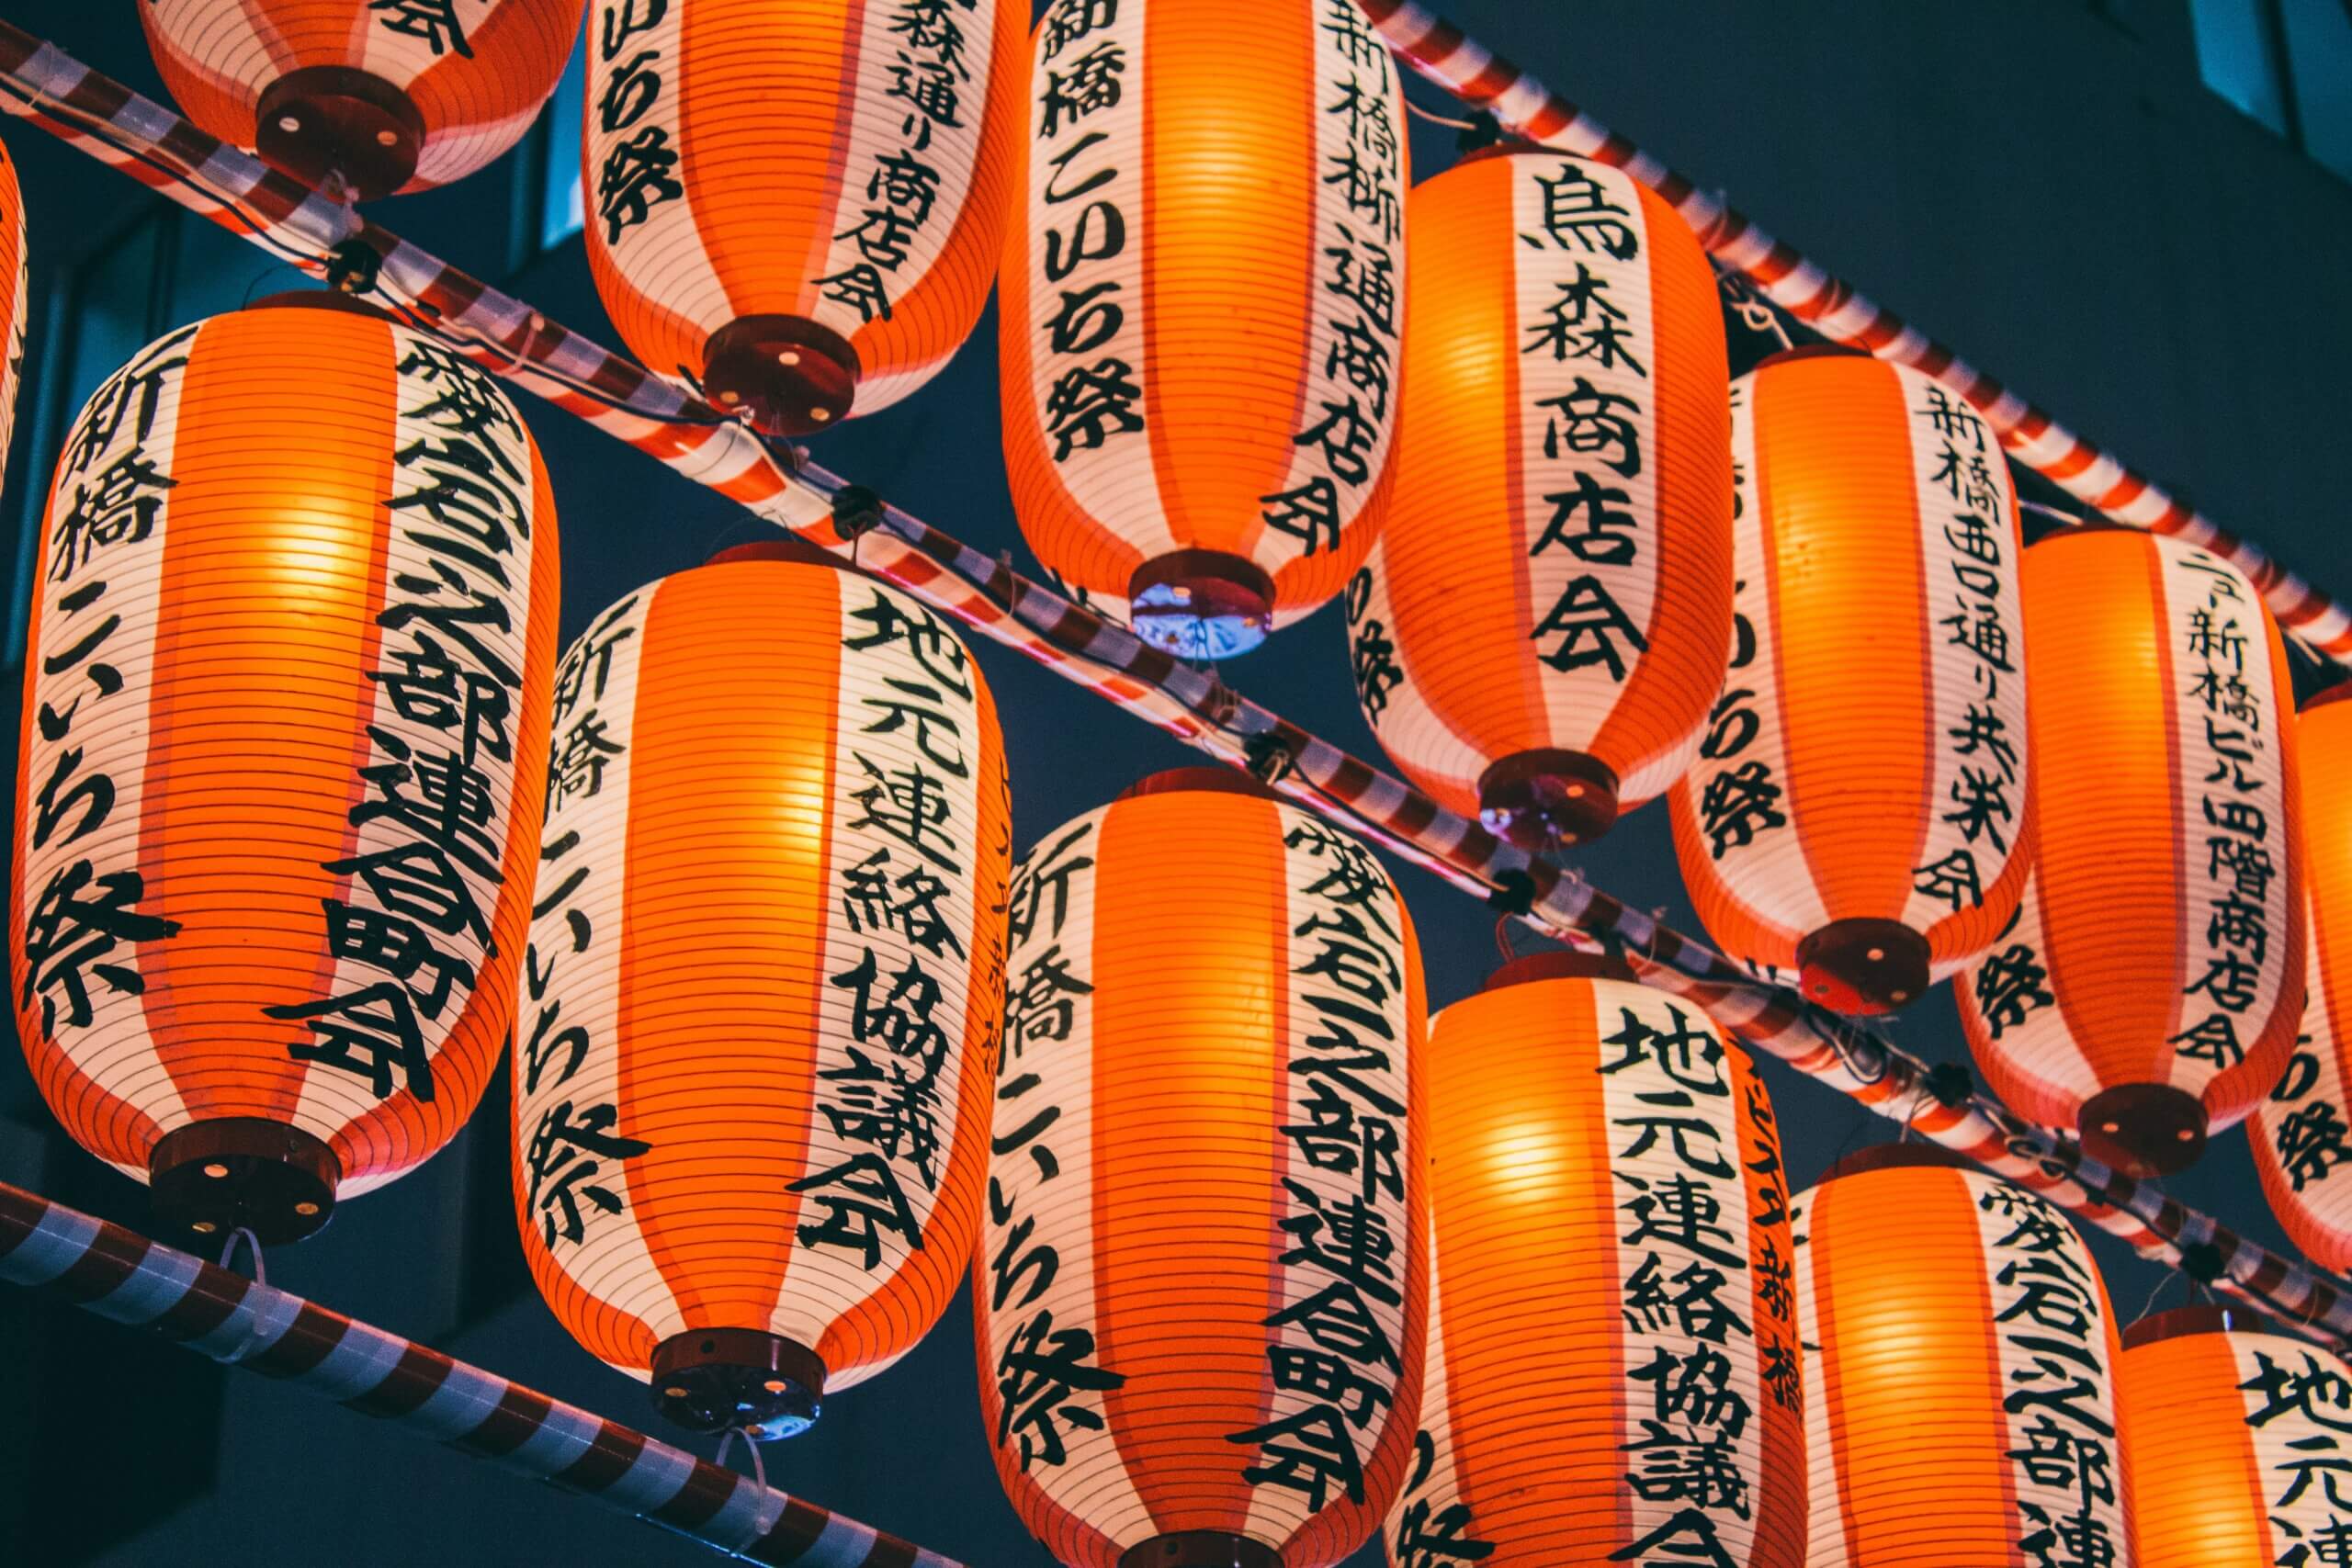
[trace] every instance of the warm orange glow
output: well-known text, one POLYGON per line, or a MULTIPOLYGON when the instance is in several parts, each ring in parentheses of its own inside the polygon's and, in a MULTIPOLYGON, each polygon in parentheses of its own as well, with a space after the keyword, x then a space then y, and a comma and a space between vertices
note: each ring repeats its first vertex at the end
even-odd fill
POLYGON ((17 378, 24 353, 29 303, 27 231, 16 166, 4 146, 0 147, 0 455, 8 451, 14 416, 17 378))

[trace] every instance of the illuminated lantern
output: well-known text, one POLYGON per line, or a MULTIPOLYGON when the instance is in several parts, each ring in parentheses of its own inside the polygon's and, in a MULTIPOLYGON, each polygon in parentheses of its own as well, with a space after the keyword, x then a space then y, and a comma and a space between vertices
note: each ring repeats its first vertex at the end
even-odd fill
POLYGON ((392 1179, 446 1145, 479 1101, 512 1019, 539 829, 558 590, 557 518, 538 452, 505 395, 453 351, 332 294, 287 295, 172 333, 101 385, 63 438, 34 582, 19 761, 10 948, 20 1034, 43 1096, 77 1143, 129 1175, 153 1180, 159 1214, 175 1227, 290 1240, 323 1224, 334 1201, 392 1179))
POLYGON ((0 146, 0 468, 5 468, 12 431, 17 378, 24 355, 29 300, 27 238, 21 197, 14 163, 0 146))
POLYGON ((594 0, 582 167, 588 259, 605 307, 630 350, 654 372, 684 381, 772 434, 803 434, 893 402, 928 380, 973 331, 994 276, 1006 216, 1025 8, 1014 0, 850 4, 832 0, 594 0))
MULTIPOLYGON (((2330 1271, 2352 1269, 2352 1128, 2345 1092, 2352 1073, 2345 1054, 2352 1045, 2352 803, 2338 787, 2319 787, 2302 793, 2300 805, 2306 931, 2306 994, 2300 1037, 2286 1070, 2267 1098, 2256 1102, 2247 1132, 2268 1204, 2286 1233, 2310 1259, 2330 1271)), ((2296 723, 2299 774, 2331 785, 2352 773, 2352 682, 2331 688, 2306 703, 2296 723)))
POLYGON ((1794 975, 1808 998, 1845 1012, 1879 1013, 1912 1000, 1987 945, 2016 909, 2030 830, 2018 567, 2021 543, 2007 465, 1993 433, 1967 404, 1917 372, 1839 349, 1779 354, 1733 385, 1736 628, 1729 671, 1691 769, 1672 793, 1674 836, 1685 885, 1708 931, 1733 957, 1794 975))
POLYGON ((157 68, 177 106, 200 129, 315 186, 337 177, 361 200, 448 184, 487 164, 518 142, 553 90, 580 34, 583 0, 146 0, 138 8, 157 68))
POLYGON ((2208 1133, 2241 1121, 2287 1070, 2304 1008, 2305 954, 2290 678, 2281 640, 2255 588, 2224 560, 2193 546, 2114 527, 2056 534, 2028 551, 2024 570, 2040 841, 2017 920, 1955 987, 1976 1063, 2007 1105, 2049 1128, 2076 1129, 2094 1157, 2140 1176, 2180 1170, 2201 1154, 2208 1133))
POLYGON ((1796 1217, 1800 1325, 1804 1345, 1810 1507, 1807 1568, 2044 1568, 2054 1562, 2132 1562, 2112 1373, 2120 1354, 2110 1305, 2092 1257, 2062 1213, 2027 1190, 1960 1166, 1958 1157, 1932 1146, 1894 1144, 1850 1157, 1800 1200, 1796 1217))
POLYGON ((2352 1531, 2352 1365, 2312 1342, 2243 1327, 2239 1314, 2214 1307, 2192 1307, 2153 1315, 2127 1329, 2118 1378, 2138 1568, 2216 1568, 2237 1564, 2317 1568, 2344 1560, 2352 1531))
POLYGON ((546 833, 531 938, 531 993, 514 1027, 514 1188, 524 1246, 542 1293, 580 1344, 613 1367, 652 1382, 657 1405, 685 1426, 788 1437, 815 1420, 821 1397, 880 1371, 918 1342, 952 1297, 977 1233, 986 1156, 987 1066, 1001 1014, 1002 908, 1009 857, 1006 773, 993 704, 978 667, 944 621, 891 587, 760 545, 659 581, 603 610, 567 650, 555 678, 546 833))
POLYGON ((996 1095, 988 1220, 972 1266, 982 1411, 1005 1489, 1028 1527, 1063 1563, 1107 1568, 1328 1568, 1370 1538, 1404 1478, 1421 1402, 1426 1253, 1421 1049, 1424 1009, 1419 953, 1400 894, 1363 845, 1222 769, 1159 774, 1108 807, 1048 831, 1016 871, 1010 903, 1009 1001, 996 1095))
POLYGON ((1346 593, 1352 667, 1363 708, 1385 750, 1414 783, 1446 807, 1531 847, 1594 836, 1686 771, 1723 682, 1732 628, 1731 478, 1724 335, 1714 276, 1694 236, 1668 205, 1621 172, 1550 152, 1523 151, 1475 156, 1412 191, 1404 374, 1412 407, 1398 434, 1394 495, 1376 546, 1346 593))
POLYGON ((1804 1434, 1787 1192, 1772 1107, 1743 1053, 1728 1049, 1704 1016, 1597 958, 1549 953, 1518 960, 1432 1022, 1430 1053, 1433 1261, 1419 1454, 1386 1523, 1390 1562, 1399 1568, 1485 1559, 1499 1563, 1692 1562, 1805 1568, 1804 1434))
POLYGON ((1220 0, 1054 0, 1036 27, 1000 304, 1001 405, 1009 478, 1023 536, 1048 569, 1161 648, 1196 658, 1238 653, 1338 594, 1369 549, 1385 503, 1396 391, 1406 165, 1403 100, 1386 47, 1353 7, 1296 0, 1240 12, 1220 0))

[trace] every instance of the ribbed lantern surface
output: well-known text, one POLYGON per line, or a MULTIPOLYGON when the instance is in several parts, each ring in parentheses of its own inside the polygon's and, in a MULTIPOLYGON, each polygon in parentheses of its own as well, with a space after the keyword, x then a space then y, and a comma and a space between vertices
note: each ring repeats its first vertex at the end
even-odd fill
POLYGON ((2127 1330, 2118 1377, 2136 1543, 2135 1568, 2328 1568, 2352 1555, 2352 1368, 2336 1355, 2304 1339, 2228 1325, 2234 1315, 2214 1308, 2189 1308, 2155 1315, 2127 1330))
POLYGON ((1161 646, 1198 657, 1237 652, 1338 594, 1370 547, 1385 506, 1397 395, 1406 169, 1403 102, 1387 49, 1349 0, 1283 0, 1238 9, 1218 0, 1054 0, 1035 29, 1000 307, 1001 396, 1009 477, 1023 536, 1048 569, 1161 646))
POLYGON ((2307 992, 2300 1035, 2286 1070, 2267 1097, 2256 1102, 2246 1129, 2270 1210, 2297 1247, 2321 1268, 2340 1272, 2352 1268, 2352 1116, 2346 1092, 2352 1075, 2346 1053, 2352 1045, 2352 801, 2339 784, 2352 771, 2352 683, 2334 687, 2307 703, 2297 719, 2297 772, 2312 784, 2301 794, 2299 821, 2303 854, 2307 992))
POLYGON ((798 434, 889 404, 928 380, 972 332, 994 276, 1005 222, 1026 9, 1012 0, 593 0, 583 156, 588 259, 605 309, 631 351, 652 371, 688 383, 772 433, 798 434))
POLYGON ((1217 788, 1232 775, 1170 775, 1045 834, 1014 874, 1004 1050, 998 1077, 988 1220, 972 1266, 982 1408, 1002 1483, 1027 1527, 1064 1562, 1093 1568, 1326 1568, 1370 1539, 1404 1478, 1421 1403, 1426 1260, 1421 967, 1399 893, 1364 846, 1287 804, 1217 788))
POLYGON ((1593 961, 1559 953, 1520 960, 1433 1021, 1430 1050, 1433 1261, 1421 1430, 1408 1483, 1386 1520, 1389 1562, 1402 1568, 1464 1562, 1698 1563, 1805 1568, 1804 1431, 1787 1190, 1775 1121, 1762 1081, 1695 1009, 1625 979, 1589 977, 1593 961))
POLYGON ((481 1095, 512 1017, 537 838, 558 605, 557 522, 544 467, 514 409, 485 376, 434 341, 316 294, 205 321, 150 344, 96 391, 66 433, 38 556, 21 734, 10 944, 19 1030, 43 1095, 78 1143, 130 1175, 154 1178, 166 1216, 215 1231, 245 1223, 267 1238, 315 1229, 332 1202, 405 1172, 452 1137, 481 1095))
POLYGON ((1473 157, 1412 191, 1404 371, 1412 407, 1397 435, 1395 490, 1376 546, 1346 593, 1351 657, 1361 704, 1384 749, 1414 783, 1445 805, 1530 844, 1593 836, 1686 771, 1724 680, 1732 626, 1731 465, 1724 401, 1729 380, 1720 304, 1705 254, 1673 209, 1621 172, 1553 152, 1524 151, 1473 157))
POLYGON ((4 466, 13 425, 17 382, 24 355, 29 302, 27 231, 16 165, 4 146, 0 148, 0 466, 4 466))
POLYGON ((1711 936, 1736 958, 1795 974, 1808 998, 1844 1011, 1879 1012, 1905 1003, 1983 949, 2014 912, 2030 840, 2023 649, 2018 581, 2020 538, 2006 460, 1981 415, 1921 374, 1839 350, 1779 355, 1733 385, 1732 428, 1736 499, 1736 626, 1730 669, 1691 769, 1672 794, 1676 847, 1686 886, 1711 936))
POLYGON ((1962 1017, 1978 1064, 2004 1102, 2044 1126, 2079 1130, 2096 1156, 2141 1175, 2178 1169, 2197 1157, 2208 1134, 2244 1119, 2287 1070, 2305 1003, 2305 937, 2290 677, 2281 639, 2256 589, 2228 563, 2194 546, 2130 531, 2099 528, 2052 536, 2027 553, 2025 578, 2041 842, 2017 919, 1957 984, 1962 1017))
POLYGON ((157 68, 176 104, 198 128, 314 185, 337 173, 362 199, 446 185, 485 165, 518 142, 554 88, 579 36, 584 0, 142 0, 138 8, 157 68))
POLYGON ((545 837, 530 943, 530 993, 515 1028, 514 1181, 524 1246, 543 1294, 582 1347, 616 1368, 651 1381, 663 1409, 685 1422, 785 1436, 814 1418, 818 1398, 876 1373, 910 1348, 944 1309, 968 1258, 980 1208, 990 1054, 1001 1017, 1002 909, 1009 855, 1006 775, 992 701, 977 666, 944 621, 893 588, 806 560, 727 559, 659 581, 603 611, 568 649, 555 679, 545 837))
POLYGON ((1934 1160, 1942 1151, 1894 1145, 1856 1157, 1799 1200, 1796 1222, 1800 1325, 1805 1346, 1810 1507, 1807 1568, 2046 1568, 2060 1563, 2132 1564, 2123 1481, 2127 1451, 2117 1439, 2114 1371, 2120 1351, 2110 1305, 2092 1257, 2061 1212, 2019 1187, 1934 1160))

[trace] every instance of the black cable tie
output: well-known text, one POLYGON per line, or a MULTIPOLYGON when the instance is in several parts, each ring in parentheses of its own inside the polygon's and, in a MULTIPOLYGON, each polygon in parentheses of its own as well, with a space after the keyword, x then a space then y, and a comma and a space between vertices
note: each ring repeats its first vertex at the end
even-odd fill
POLYGON ((1486 898, 1487 906, 1507 915, 1527 916, 1532 912, 1537 890, 1533 878, 1525 870, 1510 869, 1499 874, 1486 898))
POLYGON ((1243 749, 1250 774, 1262 784, 1272 784, 1287 776, 1295 765, 1296 758, 1290 747, 1274 733, 1266 732, 1250 736, 1244 740, 1243 749))
POLYGON ((831 515, 836 530, 845 539, 854 540, 878 525, 883 519, 886 505, 878 493, 865 486, 853 484, 842 487, 833 494, 831 503, 831 515))
POLYGON ((1456 154, 1460 156, 1501 144, 1506 140, 1500 121, 1491 113, 1481 111, 1473 117, 1470 126, 1459 131, 1456 137, 1456 154))
POLYGON ((1945 1109, 1955 1110, 1966 1105, 1973 1097, 1975 1089, 1973 1076, 1967 1066, 1955 1063, 1941 1063, 1931 1067, 1923 1080, 1923 1086, 1930 1097, 1945 1109))
POLYGON ((360 238, 355 237, 337 244, 329 254, 324 267, 324 277, 330 288, 345 294, 363 295, 375 291, 383 259, 378 251, 360 238))
POLYGON ((2194 1243, 2180 1247, 2180 1270, 2198 1284, 2210 1285, 2222 1279, 2224 1271, 2224 1259, 2220 1248, 2210 1243, 2194 1243))

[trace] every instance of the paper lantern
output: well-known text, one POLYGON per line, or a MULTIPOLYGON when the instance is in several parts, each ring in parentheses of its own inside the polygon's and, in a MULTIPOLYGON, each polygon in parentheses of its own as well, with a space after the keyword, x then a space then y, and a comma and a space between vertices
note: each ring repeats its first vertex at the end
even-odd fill
POLYGON ((519 141, 554 89, 580 33, 584 0, 144 0, 138 8, 158 71, 182 112, 207 134, 257 153, 279 170, 317 186, 339 176, 352 197, 364 200, 448 184, 492 162, 519 141))
POLYGON ((1054 0, 1036 28, 1000 304, 1001 400, 1009 479, 1023 535, 1046 566, 1159 646, 1195 658, 1235 654, 1338 594, 1370 548, 1385 501, 1396 389, 1406 165, 1403 100, 1386 47, 1353 6, 1296 0, 1239 11, 1219 0, 1054 0))
POLYGON ((454 1136, 480 1099, 512 1018, 539 821, 558 593, 557 522, 544 466, 512 403, 453 350, 332 295, 301 293, 181 329, 148 346, 96 390, 65 435, 40 544, 26 671, 10 942, 18 1030, 41 1093, 77 1143, 128 1174, 153 1181, 159 1213, 172 1226, 289 1240, 323 1224, 334 1203, 410 1169, 454 1136))
POLYGON ((1001 1016, 1002 908, 1009 857, 1006 774, 993 704, 977 666, 943 618, 875 581, 753 548, 634 592, 599 615, 568 649, 555 679, 547 822, 530 945, 530 995, 515 1028, 514 1189, 525 1248, 542 1293, 578 1342, 613 1367, 652 1382, 657 1405, 684 1425, 781 1438, 806 1428, 823 1396, 880 1371, 914 1345, 948 1303, 973 1247, 984 1174, 989 1063, 1001 1016))
POLYGON ((1686 886, 1711 936, 1735 958, 1793 976, 1809 998, 1845 1012, 1881 1013, 1909 1001, 1985 947, 2016 909, 2031 832, 2018 570, 2021 544, 2010 479, 1996 439, 1979 413, 1920 374, 1839 349, 1802 349, 1776 355, 1733 385, 1736 631, 1729 671, 1692 767, 1672 794, 1674 840, 1686 886))
POLYGON ((1807 1568, 2041 1568, 2060 1562, 2129 1564, 2132 1558, 2112 1371, 2120 1355, 2110 1305, 2092 1257, 2062 1213, 2027 1190, 1958 1166, 1958 1157, 1929 1146, 1896 1144, 1854 1156, 1800 1200, 1796 1218, 1800 1326, 1806 1349, 1810 1510, 1807 1568))
POLYGON ((2255 587, 2222 559, 2196 547, 2126 529, 2062 532, 2028 551, 2024 571, 2040 845, 2017 919, 1957 986, 1962 1021, 1981 1070, 2006 1104, 2045 1127, 2077 1128, 2093 1156, 2142 1177, 2181 1169, 2200 1154, 2208 1133, 2241 1121, 2287 1068, 2305 1001, 2303 912, 2290 678, 2281 640, 2255 587))
POLYGON ((27 234, 21 196, 15 166, 5 147, 0 147, 0 468, 5 468, 12 432, 17 380, 24 357, 29 302, 27 234))
POLYGON ((1762 1082, 1695 1009, 1632 982, 1621 964, 1553 953, 1519 959, 1434 1021, 1430 1040, 1432 1269, 1422 1425, 1409 1485, 1389 1512, 1386 1541, 1395 1568, 1460 1562, 1683 1562, 1805 1568, 1804 1435, 1787 1193, 1775 1119, 1762 1082))
POLYGON ((2310 1341, 2248 1329, 2235 1312, 2194 1306, 2152 1316, 2127 1330, 2118 1376, 2138 1568, 2218 1568, 2236 1564, 2315 1568, 2352 1560, 2352 1365, 2310 1341))
POLYGON ((2307 702, 2295 723, 2298 774, 2324 784, 2301 794, 2299 815, 2304 896, 2306 994, 2300 1035, 2286 1070, 2267 1098, 2256 1102, 2247 1130, 2266 1198, 2283 1229, 2306 1256, 2324 1269, 2342 1273, 2352 1266, 2352 1105, 2346 1101, 2347 1047, 2352 1047, 2352 803, 2335 784, 2352 773, 2352 682, 2333 687, 2307 702))
POLYGON ((981 1402, 1001 1478, 1023 1520, 1061 1562, 1091 1568, 1328 1568, 1369 1539, 1403 1479, 1420 1404, 1426 1258, 1420 966, 1410 921, 1394 884, 1362 844, 1220 769, 1162 774, 1114 804, 1048 831, 1016 871, 1011 898, 1007 1018, 996 1090, 989 1215, 972 1267, 981 1402))
POLYGON ((1532 149, 1475 156, 1412 191, 1404 377, 1412 404, 1397 437, 1395 491, 1377 545, 1346 592, 1351 662, 1361 704, 1384 749, 1413 782, 1441 803, 1529 847, 1593 837, 1687 770, 1723 682, 1732 628, 1731 479, 1724 334, 1713 274, 1692 233, 1668 205, 1618 170, 1532 149))
POLYGON ((654 372, 679 379, 771 434, 802 434, 894 402, 929 379, 972 332, 994 276, 1005 217, 1024 9, 1011 0, 594 0, 582 150, 588 260, 605 309, 631 351, 654 372))

